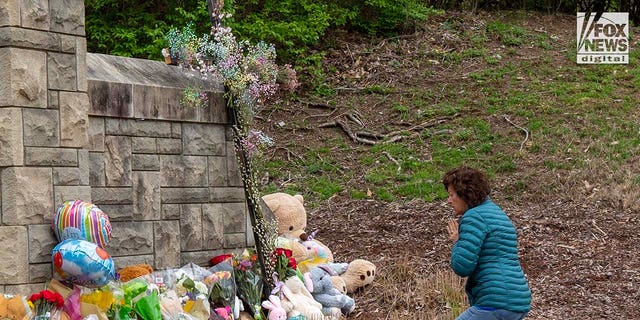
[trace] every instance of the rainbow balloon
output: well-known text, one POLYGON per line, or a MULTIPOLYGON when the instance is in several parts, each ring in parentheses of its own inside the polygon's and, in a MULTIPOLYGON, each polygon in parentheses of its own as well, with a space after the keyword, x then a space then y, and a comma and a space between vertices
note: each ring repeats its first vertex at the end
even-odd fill
POLYGON ((79 239, 88 241, 94 243, 100 247, 105 248, 111 237, 111 225, 108 216, 100 209, 97 206, 90 203, 78 200, 71 200, 65 202, 58 207, 53 223, 53 227, 56 238, 60 242, 67 239, 79 239))

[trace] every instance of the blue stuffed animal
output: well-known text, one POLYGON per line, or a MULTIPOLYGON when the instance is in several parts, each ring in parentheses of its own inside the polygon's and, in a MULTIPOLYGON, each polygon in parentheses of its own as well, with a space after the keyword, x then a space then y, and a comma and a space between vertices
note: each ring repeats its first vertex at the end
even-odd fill
POLYGON ((325 264, 321 264, 310 269, 309 272, 313 285, 313 290, 311 293, 314 299, 322 305, 323 314, 328 315, 332 315, 335 307, 340 310, 342 314, 347 315, 353 311, 355 307, 355 303, 354 299, 339 291, 334 286, 331 277, 337 274, 331 266, 325 264))

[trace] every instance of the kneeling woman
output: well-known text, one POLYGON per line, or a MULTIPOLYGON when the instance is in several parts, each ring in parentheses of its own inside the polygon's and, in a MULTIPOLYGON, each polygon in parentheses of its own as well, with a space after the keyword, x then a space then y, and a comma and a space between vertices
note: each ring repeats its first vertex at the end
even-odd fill
POLYGON ((442 181, 449 194, 448 200, 460 222, 454 220, 449 222, 447 229, 450 238, 454 243, 451 254, 451 267, 456 274, 463 277, 468 277, 465 288, 471 307, 461 314, 456 320, 483 320, 487 319, 508 320, 517 320, 525 318, 530 309, 531 293, 519 261, 516 230, 511 220, 500 207, 493 203, 489 197, 490 189, 486 175, 478 170, 461 166, 446 173, 442 181))

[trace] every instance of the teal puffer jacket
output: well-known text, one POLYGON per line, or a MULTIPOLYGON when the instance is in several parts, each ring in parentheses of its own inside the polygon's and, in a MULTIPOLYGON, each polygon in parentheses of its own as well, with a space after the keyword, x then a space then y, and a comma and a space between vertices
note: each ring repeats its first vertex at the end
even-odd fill
POLYGON ((488 198, 483 203, 466 211, 459 221, 459 239, 452 248, 451 261, 451 266, 455 273, 463 277, 468 277, 466 285, 466 291, 471 305, 508 310, 514 312, 529 312, 531 302, 531 293, 519 260, 517 245, 517 237, 515 227, 503 210, 488 198))

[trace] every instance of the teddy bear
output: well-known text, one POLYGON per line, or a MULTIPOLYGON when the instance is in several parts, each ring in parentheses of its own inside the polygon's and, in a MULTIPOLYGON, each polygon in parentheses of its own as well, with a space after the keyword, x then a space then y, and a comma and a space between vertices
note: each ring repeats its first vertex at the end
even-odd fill
POLYGON ((344 273, 340 274, 340 276, 344 281, 347 293, 354 293, 357 289, 372 283, 375 277, 375 273, 376 269, 375 265, 369 261, 362 259, 355 259, 349 263, 348 267, 344 273))
POLYGON ((313 290, 311 293, 314 299, 322 304, 322 310, 325 315, 333 316, 337 313, 331 309, 338 309, 342 314, 347 315, 353 311, 355 307, 355 300, 335 288, 332 279, 336 274, 334 270, 329 266, 324 264, 312 268, 309 272, 313 285, 313 290))
MULTIPOLYGON (((359 259, 349 263, 335 263, 333 255, 330 249, 315 237, 315 232, 308 235, 305 231, 307 224, 307 217, 304 205, 304 198, 298 194, 293 196, 286 193, 275 193, 264 195, 262 199, 277 221, 278 238, 276 246, 291 249, 294 257, 298 263, 298 269, 303 273, 320 264, 329 264, 343 280, 346 292, 350 293, 361 287, 372 283, 375 277, 375 265, 367 260, 359 259)), ((339 285, 343 281, 337 281, 339 285)))
POLYGON ((292 257, 297 261, 299 270, 303 273, 309 270, 313 265, 322 263, 333 262, 333 256, 330 249, 325 245, 316 239, 310 237, 304 232, 307 225, 306 211, 303 205, 304 201, 301 195, 292 196, 285 193, 274 193, 263 196, 262 199, 273 214, 277 222, 277 228, 278 236, 276 246, 292 250, 292 257))
POLYGON ((5 319, 26 320, 30 319, 31 314, 31 310, 27 305, 25 298, 19 295, 13 296, 6 296, 0 293, 0 319, 5 319))
POLYGON ((136 278, 153 273, 153 269, 150 265, 146 264, 138 264, 124 267, 119 270, 120 281, 124 283, 136 278))

